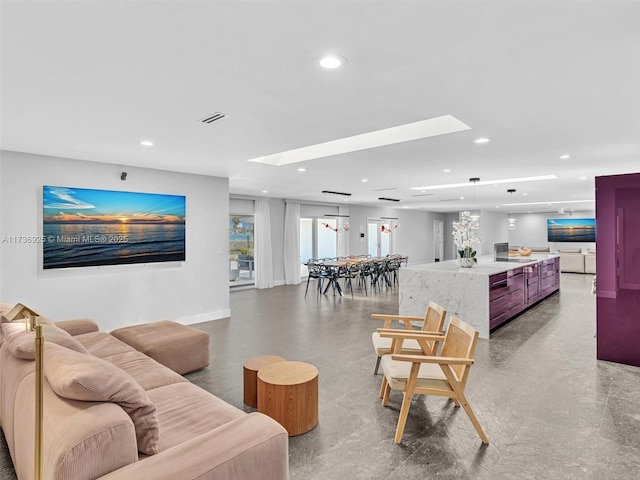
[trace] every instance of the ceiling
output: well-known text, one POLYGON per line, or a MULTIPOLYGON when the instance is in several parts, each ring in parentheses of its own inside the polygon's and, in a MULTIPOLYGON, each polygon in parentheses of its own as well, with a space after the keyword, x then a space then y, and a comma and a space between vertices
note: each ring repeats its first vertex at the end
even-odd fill
POLYGON ((348 204, 392 206, 442 212, 475 208, 521 211, 593 210, 595 176, 640 171, 640 2, 636 1, 467 1, 379 2, 279 1, 178 1, 22 2, 2 0, 1 65, 1 149, 110 163, 228 177, 231 194, 344 203, 343 197, 320 193, 325 190, 351 193, 348 204), (255 158, 445 115, 451 115, 469 126, 468 130, 279 166, 248 162, 255 158), (538 175, 557 175, 555 180, 473 186, 471 176, 486 181, 538 175), (315 60, 329 51, 346 57, 347 65, 337 70, 321 70, 315 60), (464 187, 419 192, 412 187, 466 182, 464 187), (198 120, 220 111, 230 116, 207 125, 198 120), (477 137, 490 137, 489 144, 472 143, 477 137), (544 202, 508 208, 505 203, 544 202), (141 139, 152 139, 154 147, 139 146, 141 139), (379 201, 378 196, 400 199, 397 203, 379 201))

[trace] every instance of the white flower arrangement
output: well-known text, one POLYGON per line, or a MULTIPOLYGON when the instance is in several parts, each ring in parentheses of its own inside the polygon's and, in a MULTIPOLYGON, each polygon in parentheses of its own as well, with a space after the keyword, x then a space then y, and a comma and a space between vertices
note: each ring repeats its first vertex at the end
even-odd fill
POLYGON ((480 243, 481 239, 476 236, 474 230, 479 229, 479 223, 477 219, 472 217, 471 213, 468 210, 460 213, 460 221, 457 222, 453 222, 453 230, 454 242, 457 246, 458 252, 460 258, 473 258, 474 262, 477 262, 476 253, 474 246, 480 243))

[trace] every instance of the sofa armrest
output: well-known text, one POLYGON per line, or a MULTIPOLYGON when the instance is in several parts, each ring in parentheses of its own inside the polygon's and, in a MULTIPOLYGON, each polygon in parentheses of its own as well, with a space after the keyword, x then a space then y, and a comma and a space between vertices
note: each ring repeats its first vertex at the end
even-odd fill
POLYGON ((99 331, 99 327, 93 320, 84 318, 85 319, 78 319, 55 322, 56 326, 64 330, 71 335, 74 336, 87 333, 99 331))
POLYGON ((99 480, 128 480, 136 478, 147 478, 157 480, 189 480, 193 479, 204 480, 229 479, 240 480, 255 480, 258 475, 261 480, 288 480, 288 434, 284 428, 266 415, 255 412, 231 421, 215 429, 195 437, 181 444, 129 465, 99 478, 99 480))

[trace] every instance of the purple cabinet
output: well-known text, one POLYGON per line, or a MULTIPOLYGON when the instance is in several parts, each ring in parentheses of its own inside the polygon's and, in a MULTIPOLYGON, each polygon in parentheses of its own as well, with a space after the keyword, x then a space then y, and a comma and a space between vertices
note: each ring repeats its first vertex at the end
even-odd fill
POLYGON ((492 330, 511 319, 527 308, 559 289, 559 257, 547 259, 541 262, 489 276, 490 300, 489 314, 490 318, 490 329, 492 330))
POLYGON ((516 269, 490 276, 489 284, 490 288, 490 330, 505 322, 524 309, 525 301, 523 268, 516 269))
POLYGON ((633 174, 596 177, 596 253, 597 289, 597 358, 631 365, 640 366, 640 293, 640 173, 633 174))

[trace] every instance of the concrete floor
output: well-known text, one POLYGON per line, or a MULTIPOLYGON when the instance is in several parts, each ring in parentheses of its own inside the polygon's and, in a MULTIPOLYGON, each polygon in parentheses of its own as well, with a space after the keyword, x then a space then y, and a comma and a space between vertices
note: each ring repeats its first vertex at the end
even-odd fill
MULTIPOLYGON (((241 409, 252 411, 242 403, 242 364, 245 359, 258 354, 275 354, 316 365, 319 370, 319 424, 313 431, 290 439, 290 476, 291 480, 384 479, 638 479, 640 465, 640 368, 595 360, 595 296, 590 293, 592 275, 562 274, 561 291, 493 333, 490 341, 480 339, 466 391, 469 400, 492 444, 483 447, 466 414, 445 398, 415 396, 401 445, 392 443, 402 394, 393 392, 388 407, 382 407, 378 395, 381 377, 373 375, 375 359, 369 336, 378 324, 368 316, 374 312, 395 313, 398 307, 397 291, 389 290, 369 296, 316 296, 313 288, 304 300, 304 284, 264 290, 242 290, 231 292, 232 318, 196 325, 211 334, 212 366, 186 376, 192 381, 241 409)), ((0 479, 15 480, 4 439, 0 439, 0 479)))

